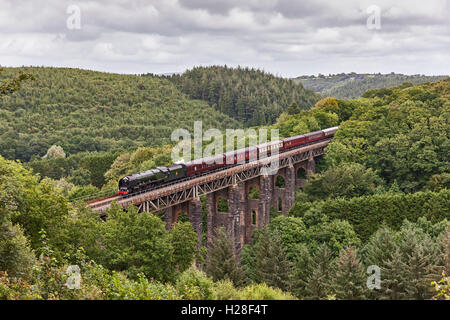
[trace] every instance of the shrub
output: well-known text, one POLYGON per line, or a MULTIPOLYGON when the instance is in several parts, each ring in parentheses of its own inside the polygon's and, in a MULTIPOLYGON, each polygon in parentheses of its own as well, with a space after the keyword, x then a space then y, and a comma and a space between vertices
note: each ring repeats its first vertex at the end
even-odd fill
POLYGON ((180 276, 177 280, 175 286, 179 294, 181 299, 188 300, 209 300, 213 299, 214 295, 213 286, 213 281, 208 277, 201 271, 194 266, 192 266, 184 272, 180 276))
POLYGON ((240 291, 240 298, 243 300, 295 300, 295 297, 288 293, 281 290, 277 288, 273 288, 268 286, 264 283, 259 284, 253 284, 248 286, 244 288, 240 291))

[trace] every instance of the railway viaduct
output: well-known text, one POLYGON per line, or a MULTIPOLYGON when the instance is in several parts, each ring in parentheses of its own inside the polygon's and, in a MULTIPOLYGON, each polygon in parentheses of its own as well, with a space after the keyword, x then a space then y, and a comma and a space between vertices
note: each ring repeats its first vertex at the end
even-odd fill
POLYGON ((124 207, 131 205, 138 206, 140 211, 153 212, 164 210, 164 217, 167 229, 179 220, 180 215, 186 214, 198 236, 199 244, 202 244, 203 210, 206 210, 207 224, 207 246, 211 245, 214 235, 214 230, 218 227, 223 226, 234 240, 237 253, 245 244, 250 242, 252 233, 254 229, 263 227, 269 223, 271 207, 276 211, 286 214, 293 205, 296 187, 302 187, 309 175, 315 171, 315 158, 324 154, 324 149, 330 141, 325 140, 300 148, 291 150, 278 155, 249 163, 236 166, 192 179, 180 182, 154 190, 126 198, 115 197, 87 204, 94 210, 102 214, 111 206, 112 200, 124 207), (278 164, 278 169, 268 174, 274 163, 278 164), (206 205, 202 206, 201 195, 206 195, 206 205))

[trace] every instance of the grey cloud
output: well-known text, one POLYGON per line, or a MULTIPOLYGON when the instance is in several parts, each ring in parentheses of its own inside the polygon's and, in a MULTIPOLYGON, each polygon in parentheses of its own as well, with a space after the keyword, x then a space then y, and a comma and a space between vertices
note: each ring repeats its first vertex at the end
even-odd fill
POLYGON ((103 1, 49 0, 0 0, 0 60, 2 64, 43 64, 91 66, 107 71, 132 72, 172 72, 196 65, 215 64, 248 65, 292 76, 304 73, 329 73, 338 68, 342 71, 385 71, 376 69, 389 68, 393 71, 415 70, 414 65, 397 57, 408 57, 427 70, 416 70, 423 73, 439 71, 449 73, 450 66, 448 61, 441 62, 441 57, 448 57, 450 50, 449 17, 450 13, 448 2, 439 0, 425 2, 417 0, 406 1, 370 0, 329 1, 321 0, 240 0, 221 1, 211 0, 136 0, 132 1, 118 0, 103 1), (373 3, 381 7, 381 30, 370 30, 366 29, 367 7, 373 3), (66 28, 67 7, 74 4, 81 8, 81 30, 70 30, 66 28), (429 58, 439 57, 439 65, 429 58), (352 70, 353 66, 361 69, 352 70))
POLYGON ((220 14, 224 15, 228 13, 232 8, 238 7, 240 3, 243 3, 243 1, 235 0, 228 1, 214 0, 179 0, 179 3, 184 7, 190 9, 202 9, 215 14, 220 14))

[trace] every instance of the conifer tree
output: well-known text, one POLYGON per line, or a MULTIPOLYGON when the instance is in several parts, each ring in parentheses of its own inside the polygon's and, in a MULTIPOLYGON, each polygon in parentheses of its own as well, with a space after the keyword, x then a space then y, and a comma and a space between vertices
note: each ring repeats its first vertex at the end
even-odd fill
POLYGON ((7 219, 2 219, 0 211, 0 270, 7 272, 9 276, 15 277, 19 277, 26 279, 32 274, 32 268, 36 261, 34 253, 30 246, 28 241, 19 225, 14 225, 7 219))
POLYGON ((307 284, 306 288, 307 298, 316 300, 319 299, 326 299, 331 292, 331 276, 333 273, 333 256, 331 251, 325 243, 322 243, 318 248, 315 254, 312 259, 311 268, 311 273, 307 280, 307 284))
POLYGON ((443 268, 443 273, 447 275, 450 275, 450 227, 447 227, 444 232, 443 231, 442 237, 439 241, 439 244, 441 248, 441 256, 443 268))
POLYGON ((287 112, 289 115, 293 115, 298 113, 302 110, 297 106, 298 105, 294 102, 288 107, 287 112))
POLYGON ((342 251, 336 265, 336 272, 333 279, 333 288, 337 299, 350 300, 357 300, 365 298, 366 286, 366 279, 363 268, 357 256, 357 251, 351 247, 349 247, 342 251))
POLYGON ((438 281, 444 268, 440 259, 441 252, 435 242, 422 229, 416 228, 412 223, 406 223, 402 228, 399 234, 400 238, 398 248, 402 255, 404 269, 401 271, 406 279, 404 285, 406 295, 408 299, 418 299, 422 300, 431 298, 434 292, 429 284, 433 281, 438 281))
POLYGON ((206 268, 206 273, 216 281, 228 279, 232 281, 235 286, 239 286, 243 284, 244 280, 244 273, 235 254, 233 241, 229 236, 224 227, 222 226, 216 230, 216 234, 213 240, 211 249, 209 247, 206 268))
POLYGON ((384 267, 381 268, 381 291, 380 298, 388 300, 399 300, 406 299, 405 284, 407 280, 404 275, 405 266, 402 260, 402 255, 400 251, 396 250, 392 255, 391 259, 384 261, 384 267))
POLYGON ((292 283, 292 293, 301 299, 307 296, 306 287, 307 289, 308 278, 311 273, 312 258, 305 244, 297 244, 295 247, 296 254, 294 260, 293 266, 292 283))
POLYGON ((265 283, 270 286, 277 287, 285 291, 290 291, 290 281, 291 265, 282 246, 281 238, 277 231, 270 233, 267 228, 264 228, 258 240, 259 240, 255 245, 255 275, 256 281, 265 283))
MULTIPOLYGON (((382 226, 379 230, 372 235, 362 251, 363 260, 366 267, 373 265, 377 266, 380 268, 386 267, 386 262, 390 260, 392 256, 395 251, 395 234, 392 230, 385 226, 382 226)), ((374 299, 380 296, 380 290, 374 288, 367 293, 369 299, 374 299)))

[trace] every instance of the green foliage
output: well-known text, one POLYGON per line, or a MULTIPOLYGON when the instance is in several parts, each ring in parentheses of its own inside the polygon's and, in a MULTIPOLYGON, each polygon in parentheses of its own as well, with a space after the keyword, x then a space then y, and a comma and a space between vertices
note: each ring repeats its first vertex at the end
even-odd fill
MULTIPOLYGON (((353 72, 351 73, 330 74, 329 76, 302 76, 294 79, 295 82, 301 83, 304 87, 312 90, 327 96, 331 96, 343 99, 354 99, 363 96, 372 95, 369 89, 384 88, 402 85, 402 87, 407 87, 418 83, 439 81, 446 78, 447 76, 406 75, 393 73, 387 74, 358 74, 353 72), (368 89, 369 93, 364 94, 368 89), (409 81, 409 85, 405 83, 409 81)), ((384 89, 389 93, 388 89, 384 89)))
POLYGON ((32 268, 36 261, 34 253, 30 247, 29 242, 23 233, 22 229, 17 225, 13 225, 10 221, 6 220, 0 223, 0 270, 6 271, 9 276, 12 277, 25 279, 29 279, 31 274, 32 268))
POLYGON ((385 267, 381 269, 383 275, 382 286, 382 290, 380 295, 382 299, 388 299, 397 300, 406 299, 407 296, 405 288, 406 281, 407 281, 403 273, 404 265, 402 261, 401 254, 397 249, 392 255, 390 260, 385 261, 385 267))
POLYGON ((347 198, 356 197, 364 195, 374 194, 378 186, 382 185, 382 179, 371 169, 367 169, 362 165, 354 163, 352 164, 348 164, 337 167, 332 167, 320 174, 315 174, 311 176, 309 181, 304 185, 303 190, 307 195, 311 202, 312 201, 330 198, 347 198))
POLYGON ((240 295, 242 300, 295 300, 295 297, 288 293, 283 291, 278 288, 273 288, 264 283, 259 284, 252 284, 246 287, 241 291, 240 295))
POLYGON ((256 186, 252 186, 249 188, 248 199, 258 199, 260 198, 260 194, 259 190, 256 186))
POLYGON ((25 166, 34 170, 32 171, 39 174, 43 177, 48 177, 57 180, 64 178, 78 186, 85 186, 91 184, 100 188, 106 183, 105 172, 109 170, 115 159, 119 156, 119 152, 84 152, 66 157, 47 157, 43 159, 38 158, 34 158, 29 162, 25 164, 25 166))
POLYGON ((208 255, 207 259, 206 272, 214 281, 225 280, 230 280, 236 286, 241 286, 244 279, 244 275, 237 258, 235 254, 235 248, 233 239, 231 239, 223 226, 219 228, 217 230, 211 246, 208 250, 208 255))
MULTIPOLYGON (((68 182, 75 184, 73 185, 82 186, 86 186, 90 184, 92 180, 91 176, 91 172, 89 170, 82 168, 78 168, 72 172, 68 179, 68 182)), ((97 186, 98 185, 100 181, 96 181, 97 186)))
POLYGON ((184 272, 191 265, 194 260, 196 256, 197 250, 196 250, 198 242, 197 235, 193 229, 191 223, 187 222, 177 222, 171 229, 169 233, 169 239, 170 243, 173 248, 173 256, 176 267, 179 272, 184 272))
POLYGON ((24 68, 5 68, 0 80, 12 78, 14 74, 21 72, 34 74, 36 81, 30 82, 20 90, 2 98, 0 102, 0 154, 9 159, 19 159, 23 161, 29 161, 33 155, 43 156, 52 145, 60 145, 68 156, 81 152, 128 150, 143 146, 155 146, 170 143, 170 134, 176 128, 185 128, 192 131, 194 120, 202 120, 205 129, 212 127, 221 129, 238 127, 238 122, 208 106, 207 102, 190 100, 169 81, 161 78, 150 76, 124 75, 65 68, 28 67, 24 68))
POLYGON ((105 223, 97 215, 87 210, 79 210, 79 215, 71 220, 70 230, 71 248, 84 247, 87 255, 110 270, 121 272, 132 279, 138 279, 140 272, 148 278, 158 281, 174 281, 178 273, 184 272, 192 263, 197 255, 197 235, 193 230, 190 223, 177 223, 170 231, 166 230, 164 222, 156 216, 145 212, 139 214, 136 208, 129 208, 125 212, 118 204, 114 204, 106 213, 107 217, 105 223))
POLYGON ((214 292, 214 300, 239 300, 240 298, 240 294, 239 290, 235 288, 232 281, 228 279, 224 280, 221 280, 214 283, 213 294, 214 292))
POLYGON ((431 283, 434 287, 436 292, 432 299, 435 300, 450 300, 450 277, 446 277, 444 272, 442 275, 442 279, 438 281, 434 281, 431 283))
POLYGON ((288 107, 287 112, 289 115, 293 115, 298 113, 302 110, 297 106, 298 105, 294 102, 288 107))
POLYGON ((321 99, 311 110, 303 110, 298 113, 291 115, 287 113, 282 113, 275 124, 269 127, 271 128, 279 130, 279 134, 281 138, 285 138, 310 132, 335 126, 339 124, 339 116, 332 112, 326 112, 321 108, 316 106, 321 103, 321 99))
MULTIPOLYGON (((101 266, 92 262, 86 265, 82 273, 83 278, 81 291, 93 292, 95 294, 91 299, 124 300, 172 300, 180 298, 178 293, 172 285, 154 281, 150 281, 140 273, 136 281, 131 280, 122 274, 115 271, 111 272, 101 266), (88 289, 91 285, 91 290, 88 289)), ((81 297, 90 295, 80 293, 81 297)))
POLYGON ((342 300, 360 300, 365 298, 365 292, 367 291, 366 282, 366 276, 362 265, 357 257, 357 251, 351 247, 346 248, 348 249, 343 250, 336 264, 336 272, 333 278, 333 290, 336 298, 342 300))
POLYGON ((290 281, 291 265, 282 246, 281 238, 278 232, 270 233, 268 229, 264 227, 258 240, 254 245, 254 258, 255 264, 252 266, 247 266, 247 268, 253 268, 252 273, 254 276, 254 280, 259 283, 263 282, 270 286, 276 287, 288 292, 290 288, 290 281))
MULTIPOLYGON (((64 248, 64 252, 73 255, 81 248, 83 248, 83 252, 91 259, 97 260, 105 254, 103 239, 104 222, 98 213, 91 210, 85 207, 81 206, 71 218, 67 227, 68 233, 68 240, 64 248)), ((70 258, 69 262, 74 264, 78 262, 70 258)))
MULTIPOLYGON (((99 188, 103 186, 105 182, 104 176, 106 172, 111 166, 113 162, 117 157, 117 153, 106 153, 102 154, 94 154, 88 155, 81 160, 80 167, 88 171, 90 176, 90 183, 95 186, 99 188)), ((76 174, 75 171, 72 175, 76 174)))
POLYGON ((42 298, 32 284, 21 278, 9 277, 7 272, 0 271, 0 300, 23 300, 42 299, 42 298))
POLYGON ((365 261, 367 265, 375 265, 381 268, 385 267, 385 263, 390 260, 395 250, 395 232, 389 228, 383 225, 371 236, 362 250, 362 254, 365 261))
MULTIPOLYGON (((433 292, 429 284, 433 281, 439 280, 443 266, 440 260, 440 249, 435 241, 432 240, 430 236, 413 224, 405 222, 399 232, 397 246, 398 251, 401 255, 402 274, 405 279, 403 284, 408 299, 417 299, 421 300, 431 298, 433 292)), ((382 285, 383 288, 383 280, 382 285)))
POLYGON ((298 249, 296 245, 306 242, 307 236, 307 232, 306 227, 302 219, 294 217, 288 217, 284 215, 280 215, 271 221, 269 225, 269 229, 271 233, 278 233, 281 238, 282 246, 286 253, 287 258, 292 261, 297 254, 298 249))
POLYGON ((243 68, 233 68, 216 66, 196 67, 180 75, 172 75, 169 79, 183 92, 193 99, 200 99, 206 101, 217 110, 249 126, 272 124, 282 112, 286 111, 290 105, 295 111, 309 109, 318 99, 318 95, 309 90, 305 90, 301 85, 296 84, 291 80, 280 78, 255 69, 243 68), (299 106, 293 108, 293 105, 299 106))
POLYGON ((446 172, 445 172, 441 174, 436 174, 430 177, 430 178, 427 183, 426 188, 433 191, 438 191, 444 189, 450 189, 450 173, 446 172))
POLYGON ((280 175, 276 177, 275 186, 275 187, 280 188, 285 188, 286 186, 285 179, 280 175))
POLYGON ((39 231, 44 230, 49 234, 49 241, 56 246, 62 246, 66 238, 66 231, 64 227, 67 225, 69 214, 72 208, 55 183, 46 178, 38 183, 38 178, 32 174, 29 170, 24 169, 19 163, 6 160, 0 156, 0 223, 6 218, 10 219, 13 224, 19 224, 30 241, 31 247, 36 249, 39 244, 39 231))
MULTIPOLYGON (((432 297, 433 292, 430 286, 430 282, 439 280, 440 275, 445 268, 446 259, 444 254, 446 251, 444 247, 440 245, 440 236, 436 236, 428 221, 422 219, 416 223, 412 223, 405 220, 402 225, 399 231, 395 232, 386 227, 382 227, 375 233, 371 237, 363 250, 363 259, 366 265, 375 265, 381 268, 381 289, 370 292, 370 298, 393 299, 428 299, 432 297), (427 228, 423 227, 428 224, 427 228)), ((441 231, 439 235, 443 235, 445 231, 441 231)), ((437 228, 442 229, 438 225, 437 228)))
POLYGON ((306 298, 316 300, 321 299, 325 299, 331 294, 332 290, 332 276, 334 272, 333 254, 328 248, 326 244, 323 244, 319 246, 311 260, 311 263, 309 268, 310 272, 306 279, 306 289, 305 287, 306 298))
MULTIPOLYGON (((20 89, 22 85, 23 82, 27 80, 35 80, 35 78, 32 74, 20 72, 18 76, 8 80, 2 80, 0 83, 0 98, 4 95, 10 94, 20 89)), ((4 68, 0 68, 0 75, 4 70, 4 68)))
POLYGON ((99 189, 94 186, 90 185, 85 185, 87 186, 75 186, 70 192, 67 199, 72 200, 82 199, 85 197, 92 195, 98 194, 99 190, 99 189))
MULTIPOLYGON (((161 281, 173 280, 175 273, 175 261, 169 235, 165 228, 165 224, 157 217, 146 212, 138 213, 136 208, 129 208, 127 212, 122 209, 120 205, 113 205, 106 213, 107 217, 106 222, 101 225, 102 246, 104 253, 95 260, 109 269, 123 272, 133 278, 136 278, 139 273, 143 273, 146 277, 161 281)), ((186 262, 180 261, 181 265, 186 262)))
POLYGON ((328 248, 334 256, 338 255, 340 251, 350 246, 355 247, 359 247, 361 243, 360 239, 352 226, 348 221, 336 219, 329 221, 325 218, 317 224, 312 225, 308 225, 306 242, 309 248, 310 248, 314 251, 322 244, 326 244, 328 248))
POLYGON ((312 272, 312 257, 306 245, 301 243, 294 246, 296 250, 295 258, 293 263, 292 280, 292 284, 291 291, 295 296, 300 298, 304 298, 308 296, 308 281, 310 276, 312 272))
POLYGON ((171 157, 171 146, 165 145, 166 146, 154 147, 142 147, 130 153, 125 153, 120 155, 115 158, 110 167, 104 174, 104 175, 107 180, 116 182, 121 178, 126 175, 151 169, 161 166, 167 166, 172 164, 171 157))
POLYGON ((330 219, 341 219, 346 220, 352 225, 354 230, 360 239, 364 242, 384 223, 393 228, 398 229, 405 218, 414 223, 419 217, 426 217, 434 223, 445 219, 450 220, 450 191, 445 189, 439 192, 419 192, 412 194, 399 194, 385 193, 347 199, 334 199, 312 203, 307 207, 295 204, 290 211, 290 215, 302 217, 303 215, 326 216, 330 219))
POLYGON ((449 105, 449 90, 450 78, 436 83, 427 83, 411 87, 402 87, 392 88, 380 95, 367 95, 367 99, 354 100, 352 115, 348 120, 341 123, 334 139, 327 149, 325 160, 328 166, 351 162, 358 162, 375 171, 389 184, 396 182, 403 191, 414 192, 422 189, 430 180, 432 176, 442 176, 436 182, 444 178, 449 166, 449 151, 448 119, 450 114, 449 105))
POLYGON ((217 204, 217 211, 220 212, 227 212, 229 211, 228 200, 222 197, 218 199, 217 204))
POLYGON ((177 279, 176 284, 176 288, 180 295, 180 298, 184 300, 209 300, 213 299, 214 295, 213 288, 213 281, 209 278, 201 271, 192 266, 188 269, 177 279))
MULTIPOLYGON (((363 99, 348 101, 326 98, 318 101, 310 111, 301 110, 317 101, 301 88, 257 71, 214 67, 195 69, 169 80, 147 76, 123 76, 76 70, 44 68, 22 69, 36 71, 38 81, 9 96, 2 97, 0 115, 0 152, 8 157, 31 161, 24 167, 19 163, 0 158, 0 298, 7 299, 292 299, 291 291, 297 298, 316 299, 416 299, 445 298, 448 294, 444 275, 450 273, 448 161, 449 80, 416 86, 407 84, 394 88, 367 91, 363 99), (272 123, 276 116, 285 111, 271 128, 280 129, 281 136, 289 136, 341 124, 336 137, 328 147, 324 160, 317 166, 319 170, 296 196, 296 202, 288 217, 271 213, 271 224, 263 230, 254 230, 252 244, 244 246, 241 263, 247 274, 247 279, 243 279, 232 241, 223 230, 219 231, 209 254, 206 272, 212 279, 192 264, 199 255, 196 234, 189 223, 179 221, 169 232, 161 218, 130 207, 127 212, 115 204, 107 213, 106 221, 77 201, 77 209, 66 200, 116 188, 118 179, 124 175, 170 163, 170 145, 154 147, 164 143, 173 127, 186 126, 203 116, 211 124, 227 126, 239 123, 212 110, 214 107, 248 125, 272 123), (365 290, 364 266, 378 265, 383 273, 381 290, 365 290), (73 290, 67 287, 67 267, 73 264, 81 266, 82 288, 73 290), (212 103, 210 107, 199 101, 188 100, 170 81, 192 95, 212 103), (248 82, 234 82, 239 73, 248 82), (31 170, 57 181, 33 175, 31 170), (239 290, 244 280, 253 283, 239 290), (234 93, 229 88, 232 84, 241 91, 234 93), (79 91, 68 90, 75 83, 79 91)), ((219 211, 228 211, 226 201, 219 204, 219 211)), ((2 76, 10 77, 14 69, 8 69, 2 76)), ((259 198, 255 188, 248 197, 259 198)))

